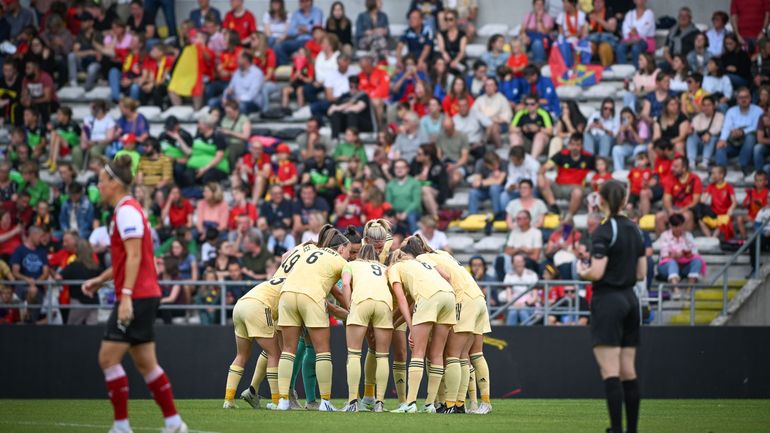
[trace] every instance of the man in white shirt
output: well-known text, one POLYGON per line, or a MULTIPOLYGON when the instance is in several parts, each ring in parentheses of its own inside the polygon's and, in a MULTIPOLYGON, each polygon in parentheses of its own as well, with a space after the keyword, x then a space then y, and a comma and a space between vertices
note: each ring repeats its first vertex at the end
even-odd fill
POLYGON ((490 124, 486 127, 486 138, 490 141, 498 148, 502 146, 501 134, 507 132, 509 123, 510 125, 513 115, 510 103, 498 90, 498 84, 496 78, 487 78, 484 84, 484 94, 477 98, 473 106, 473 109, 491 120, 490 124))
POLYGON ((611 148, 614 143, 614 138, 617 134, 620 126, 619 121, 619 116, 616 115, 614 102, 611 98, 607 98, 602 102, 600 110, 595 112, 589 117, 584 135, 584 149, 589 152, 597 156, 609 157, 611 148))
POLYGON ((510 326, 514 326, 527 323, 535 312, 535 308, 538 302, 538 289, 526 291, 538 281, 538 275, 531 270, 526 268, 526 259, 524 254, 517 254, 512 257, 512 268, 510 272, 506 273, 504 280, 504 284, 508 285, 505 290, 499 292, 497 300, 501 305, 512 301, 516 299, 510 307, 507 314, 506 325, 510 326))
POLYGON ((324 80, 325 100, 321 100, 314 102, 310 105, 311 112, 314 117, 321 117, 325 116, 329 108, 342 96, 350 92, 349 82, 348 78, 351 74, 349 67, 351 58, 344 54, 340 54, 337 59, 338 69, 328 74, 324 80))
MULTIPOLYGON (((530 212, 526 210, 522 210, 516 215, 514 231, 512 230, 507 239, 504 251, 507 256, 513 256, 517 254, 524 254, 527 268, 535 270, 539 269, 539 261, 541 257, 543 244, 542 235, 541 231, 531 225, 531 216, 530 212)), ((510 269, 510 264, 506 264, 506 274, 510 269)))
POLYGON ((262 71, 254 65, 252 54, 246 51, 242 51, 238 58, 238 68, 233 74, 230 82, 223 95, 223 101, 228 98, 237 101, 240 106, 240 112, 244 114, 255 112, 261 110, 258 102, 264 80, 264 75, 262 71))
POLYGON ((507 173, 506 182, 503 195, 501 199, 501 205, 504 209, 510 201, 519 197, 518 187, 521 180, 526 179, 530 180, 533 184, 537 184, 538 173, 540 169, 540 162, 536 159, 526 152, 521 145, 516 147, 512 147, 509 153, 509 164, 507 164, 507 173))

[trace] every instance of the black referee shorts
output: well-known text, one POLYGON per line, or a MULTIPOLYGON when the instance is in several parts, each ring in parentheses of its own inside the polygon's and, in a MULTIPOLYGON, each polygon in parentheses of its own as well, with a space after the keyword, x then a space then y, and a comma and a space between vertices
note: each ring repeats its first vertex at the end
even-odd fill
POLYGON ((593 346, 628 347, 637 347, 640 342, 640 315, 638 299, 632 288, 621 290, 610 290, 594 293, 591 302, 591 319, 590 326, 593 346))
POLYGON ((133 346, 154 341, 154 324, 160 303, 160 298, 144 298, 132 300, 134 317, 130 324, 126 327, 118 323, 118 314, 119 302, 116 303, 108 320, 103 340, 110 341, 128 343, 133 346))

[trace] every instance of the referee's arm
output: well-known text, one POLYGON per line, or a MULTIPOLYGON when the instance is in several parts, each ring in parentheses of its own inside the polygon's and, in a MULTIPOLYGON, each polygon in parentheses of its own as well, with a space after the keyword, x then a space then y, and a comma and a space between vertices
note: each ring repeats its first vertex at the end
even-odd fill
POLYGON ((591 281, 596 281, 601 280, 605 273, 608 262, 607 254, 610 247, 612 236, 611 229, 606 225, 601 225, 593 235, 592 244, 592 255, 590 264, 586 264, 581 261, 577 263, 577 272, 579 277, 584 280, 591 281))

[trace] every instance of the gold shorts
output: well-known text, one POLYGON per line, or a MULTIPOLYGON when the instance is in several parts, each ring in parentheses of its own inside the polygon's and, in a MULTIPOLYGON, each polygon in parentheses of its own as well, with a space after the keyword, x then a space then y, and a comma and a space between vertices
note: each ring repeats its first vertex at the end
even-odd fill
POLYGON ((385 302, 370 299, 366 299, 358 303, 351 304, 349 314, 346 323, 349 325, 368 326, 371 324, 374 328, 393 329, 392 311, 385 302))
POLYGON ((415 325, 423 323, 432 323, 450 325, 455 325, 457 321, 457 311, 454 293, 450 292, 438 292, 427 299, 422 299, 416 303, 414 312, 412 318, 412 324, 415 325))
POLYGON ((284 292, 280 294, 279 305, 279 316, 278 323, 280 327, 293 326, 304 326, 310 328, 328 328, 330 323, 327 313, 325 300, 320 301, 316 301, 306 294, 293 292, 284 292))
POLYGON ((463 297, 460 307, 460 317, 453 329, 455 333, 468 332, 478 335, 486 333, 491 332, 491 328, 489 318, 486 301, 483 297, 479 297, 472 299, 467 297, 463 297))
POLYGON ((255 338, 274 338, 276 329, 274 323, 276 317, 272 309, 256 299, 245 299, 236 303, 233 312, 233 319, 235 335, 239 337, 248 339, 255 338))
POLYGON ((394 331, 407 332, 408 328, 407 324, 405 322, 403 323, 394 329, 394 331))

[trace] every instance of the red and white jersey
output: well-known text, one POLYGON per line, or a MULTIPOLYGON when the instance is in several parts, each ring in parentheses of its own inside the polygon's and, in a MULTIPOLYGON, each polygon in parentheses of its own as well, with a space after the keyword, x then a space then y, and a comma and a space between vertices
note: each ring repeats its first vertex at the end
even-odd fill
POLYGON ((115 289, 117 293, 124 288, 126 253, 124 241, 128 239, 141 238, 141 259, 137 277, 134 285, 132 299, 152 298, 161 296, 161 290, 158 283, 158 279, 154 263, 154 253, 151 233, 147 219, 140 204, 132 196, 126 196, 116 205, 110 228, 111 250, 115 289))

